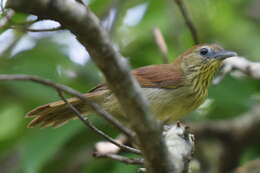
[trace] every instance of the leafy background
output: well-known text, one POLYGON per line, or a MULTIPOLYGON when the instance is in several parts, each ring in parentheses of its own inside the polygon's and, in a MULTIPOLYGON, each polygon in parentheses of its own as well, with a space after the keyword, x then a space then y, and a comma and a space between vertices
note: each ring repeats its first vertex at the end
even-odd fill
MULTIPOLYGON (((51 89, 37 84, 26 82, 0 82, 0 173, 16 173, 73 172, 107 172, 120 173, 135 172, 137 168, 108 160, 98 159, 93 159, 91 155, 94 144, 102 139, 85 127, 78 121, 72 121, 62 127, 55 129, 29 129, 25 127, 29 120, 24 118, 25 113, 37 106, 59 99, 55 91, 51 89)), ((27 32, 22 25, 17 25, 36 17, 23 14, 15 14, 9 23, 0 29, 0 74, 34 74, 70 86, 84 93, 103 79, 100 73, 83 48, 68 31, 64 31, 37 33, 27 32), (16 29, 8 29, 12 25, 16 25, 16 29)), ((104 27, 110 28, 112 15, 117 13, 110 34, 115 44, 128 59, 133 68, 146 65, 162 63, 161 55, 153 39, 152 31, 155 26, 160 28, 168 44, 171 60, 186 49, 192 46, 193 42, 189 31, 184 22, 179 10, 173 0, 158 1, 152 0, 90 0, 86 2, 95 13, 102 19, 104 27)), ((260 2, 256 0, 192 0, 184 2, 197 28, 201 41, 208 43, 219 43, 228 49, 233 50, 253 61, 260 61, 260 52, 259 48, 260 42, 260 32, 259 28, 260 20, 260 2)), ((260 96, 260 86, 258 81, 245 78, 238 79, 228 75, 220 84, 210 88, 210 103, 185 119, 189 121, 201 121, 209 119, 226 119, 238 116, 249 109, 255 104, 259 102, 260 96)), ((99 117, 91 116, 92 121, 101 129, 115 137, 118 133, 111 126, 99 117)), ((254 159, 260 156, 259 144, 245 149, 241 163, 254 159)), ((30 26, 35 29, 52 27, 58 24, 52 21, 43 21, 30 26)), ((213 150, 210 154, 214 156, 213 150)))

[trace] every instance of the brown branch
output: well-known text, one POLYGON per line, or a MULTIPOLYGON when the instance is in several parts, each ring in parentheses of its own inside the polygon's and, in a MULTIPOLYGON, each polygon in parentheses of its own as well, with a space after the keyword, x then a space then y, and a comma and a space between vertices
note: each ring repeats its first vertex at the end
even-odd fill
POLYGON ((92 154, 94 155, 93 156, 97 158, 107 158, 118 161, 128 164, 137 165, 142 165, 144 164, 144 160, 141 158, 130 158, 119 155, 113 154, 104 154, 96 152, 92 154))
POLYGON ((128 136, 128 137, 133 138, 133 134, 129 129, 124 126, 110 115, 110 114, 105 111, 97 104, 91 101, 86 97, 77 91, 67 86, 55 83, 49 80, 43 79, 36 76, 26 75, 6 75, 2 74, 1 76, 0 74, 0 81, 10 81, 14 80, 19 81, 19 80, 26 81, 31 81, 45 85, 53 88, 59 90, 61 90, 66 93, 70 95, 74 96, 78 98, 90 106, 95 112, 96 113, 101 116, 107 120, 123 133, 128 136))
POLYGON ((67 101, 60 90, 58 89, 57 91, 60 97, 70 108, 74 113, 84 124, 86 126, 101 136, 108 141, 112 143, 120 148, 125 151, 130 152, 137 154, 140 154, 140 151, 136 149, 130 147, 122 144, 114 140, 109 136, 108 135, 97 128, 89 121, 88 117, 83 117, 79 111, 71 104, 67 101))
POLYGON ((191 33, 194 43, 195 44, 199 44, 199 40, 198 36, 197 31, 193 23, 192 22, 191 18, 189 16, 184 4, 183 5, 183 0, 174 0, 177 5, 179 8, 182 15, 187 26, 191 33))
POLYGON ((161 173, 174 172, 174 166, 168 155, 168 151, 164 141, 161 135, 161 127, 159 123, 153 119, 152 114, 148 108, 146 101, 136 80, 130 75, 130 71, 128 66, 120 53, 113 47, 112 42, 105 31, 100 25, 98 18, 87 8, 76 2, 68 0, 8 0, 7 7, 11 8, 19 12, 21 12, 33 14, 42 18, 46 18, 58 21, 63 27, 70 30, 88 51, 94 61, 103 73, 109 86, 119 101, 127 117, 129 117, 129 123, 131 127, 136 133, 138 144, 143 154, 145 162, 145 167, 152 173, 161 173))
POLYGON ((169 63, 168 50, 167 45, 163 36, 159 28, 157 27, 153 29, 153 34, 155 41, 155 42, 159 49, 161 53, 162 57, 162 59, 163 63, 167 64, 169 63))

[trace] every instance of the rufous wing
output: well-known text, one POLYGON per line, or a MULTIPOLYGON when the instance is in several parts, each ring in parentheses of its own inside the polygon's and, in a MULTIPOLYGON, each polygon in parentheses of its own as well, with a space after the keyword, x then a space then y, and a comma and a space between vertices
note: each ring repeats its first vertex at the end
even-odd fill
POLYGON ((177 88, 183 85, 183 75, 181 70, 171 64, 161 64, 159 65, 155 65, 147 66, 136 69, 132 71, 132 73, 135 77, 139 83, 141 87, 146 88, 177 88))
MULTIPOLYGON (((183 74, 181 70, 171 64, 161 64, 159 65, 152 65, 139 68, 136 69, 131 71, 131 73, 137 80, 140 86, 144 88, 169 88, 167 89, 173 88, 177 88, 183 85, 183 74)), ((105 83, 98 85, 89 91, 89 93, 93 93, 102 90, 108 89, 107 85, 105 83)))

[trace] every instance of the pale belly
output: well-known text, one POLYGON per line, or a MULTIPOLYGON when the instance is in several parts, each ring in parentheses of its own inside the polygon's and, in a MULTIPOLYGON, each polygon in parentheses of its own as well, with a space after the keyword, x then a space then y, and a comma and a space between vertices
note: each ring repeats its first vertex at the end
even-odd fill
MULTIPOLYGON (((159 119, 163 121, 174 121, 178 120, 184 116, 198 107, 205 100, 206 96, 199 98, 194 94, 187 92, 187 89, 183 88, 175 89, 170 89, 148 88, 142 88, 145 97, 147 98, 150 108, 156 117, 156 119, 159 119), (196 102, 196 104, 193 103, 196 102)), ((125 117, 123 112, 120 108, 118 103, 114 96, 114 95, 109 92, 106 96, 105 101, 100 105, 103 107, 109 112, 120 119, 127 119, 127 117, 125 117)))
POLYGON ((147 88, 142 89, 144 90, 145 95, 149 102, 151 110, 155 114, 156 118, 164 121, 168 120, 170 121, 174 121, 178 120, 192 111, 198 107, 204 100, 204 98, 203 97, 199 104, 198 102, 195 106, 194 103, 197 98, 195 94, 189 93, 187 93, 187 90, 183 88, 178 90, 174 89, 167 89, 147 88))

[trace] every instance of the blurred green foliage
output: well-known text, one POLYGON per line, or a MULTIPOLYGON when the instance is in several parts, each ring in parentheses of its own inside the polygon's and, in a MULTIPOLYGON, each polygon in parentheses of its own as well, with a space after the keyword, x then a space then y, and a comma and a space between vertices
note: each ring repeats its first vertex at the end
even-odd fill
MULTIPOLYGON (((73 172, 91 173, 97 172, 126 173, 135 172, 137 167, 125 165, 109 160, 98 160, 91 157, 94 144, 102 139, 86 128, 78 121, 72 121, 64 126, 57 129, 27 129, 26 125, 29 120, 23 118, 26 112, 37 106, 59 99, 54 90, 37 84, 26 82, 1 82, 0 87, 0 173, 10 173, 14 172, 25 173, 64 172, 68 173, 73 172)), ((160 28, 168 44, 171 60, 186 49, 192 46, 193 42, 189 31, 173 0, 160 1, 150 0, 123 0, 88 0, 89 6, 101 19, 105 20, 111 9, 117 10, 117 14, 111 33, 112 38, 123 54, 129 61, 133 68, 146 65, 162 63, 161 55, 153 39, 152 30, 155 26, 160 28), (126 17, 129 12, 136 23, 130 25, 126 17), (133 17, 135 13, 139 17, 140 21, 133 17), (130 13, 131 9, 134 13, 130 13)), ((80 91, 85 92, 102 80, 97 69, 91 60, 81 64, 75 63, 66 50, 69 44, 60 44, 56 39, 63 41, 63 37, 53 38, 64 31, 49 33, 42 33, 42 35, 30 35, 35 44, 32 48, 18 52, 14 55, 13 50, 17 48, 18 44, 28 33, 21 30, 14 30, 14 38, 6 38, 1 44, 14 40, 6 49, 1 52, 0 61, 0 74, 33 74, 70 86, 80 91)), ((260 3, 256 0, 201 0, 199 1, 185 1, 187 8, 198 30, 199 36, 202 42, 216 42, 231 50, 235 51, 251 60, 260 61, 260 32, 259 28, 260 20, 260 13, 256 11, 260 9, 260 3)), ((196 112, 186 119, 196 121, 202 121, 206 119, 226 119, 238 116, 249 109, 259 101, 260 87, 260 82, 246 78, 238 79, 228 76, 219 85, 211 87, 209 96, 211 103, 206 107, 206 111, 196 112)), ((7 28, 12 24, 23 23, 28 19, 27 15, 18 13, 12 18, 11 23, 0 29, 0 39, 7 32, 7 28)), ((259 145, 255 145, 245 151, 245 156, 240 160, 243 162, 260 156, 259 145)), ((109 125, 98 117, 91 118, 99 127, 113 136, 118 133, 109 125)), ((27 43, 20 43, 24 47, 27 43)))

